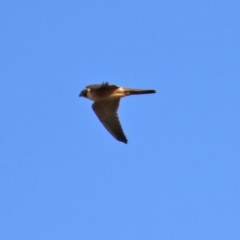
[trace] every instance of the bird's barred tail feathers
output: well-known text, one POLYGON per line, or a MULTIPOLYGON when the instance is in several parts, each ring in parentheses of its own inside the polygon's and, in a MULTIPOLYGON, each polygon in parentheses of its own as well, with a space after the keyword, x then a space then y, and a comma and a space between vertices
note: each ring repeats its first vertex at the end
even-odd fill
POLYGON ((125 91, 126 95, 132 95, 145 94, 149 94, 156 93, 156 91, 154 90, 148 90, 134 89, 126 89, 125 91))

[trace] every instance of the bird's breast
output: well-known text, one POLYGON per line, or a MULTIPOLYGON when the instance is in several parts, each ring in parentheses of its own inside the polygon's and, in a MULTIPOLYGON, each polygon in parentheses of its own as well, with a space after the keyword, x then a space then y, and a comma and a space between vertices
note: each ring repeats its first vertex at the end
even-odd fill
POLYGON ((122 93, 106 91, 89 91, 87 94, 88 99, 92 100, 93 101, 111 100, 112 99, 120 98, 122 97, 122 93))

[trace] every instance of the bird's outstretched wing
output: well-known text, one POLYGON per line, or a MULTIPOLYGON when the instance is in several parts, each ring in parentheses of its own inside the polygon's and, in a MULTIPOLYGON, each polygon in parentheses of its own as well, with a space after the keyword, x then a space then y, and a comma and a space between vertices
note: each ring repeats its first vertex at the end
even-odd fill
POLYGON ((120 99, 112 99, 114 100, 102 101, 97 101, 93 103, 92 107, 95 113, 104 126, 109 132, 109 133, 119 141, 121 141, 125 143, 127 143, 127 139, 124 133, 119 120, 117 112, 119 105, 120 99))
POLYGON ((86 88, 89 88, 94 90, 105 89, 114 89, 114 90, 120 87, 118 87, 118 86, 114 84, 109 84, 108 82, 104 82, 101 84, 94 84, 86 86, 86 88))

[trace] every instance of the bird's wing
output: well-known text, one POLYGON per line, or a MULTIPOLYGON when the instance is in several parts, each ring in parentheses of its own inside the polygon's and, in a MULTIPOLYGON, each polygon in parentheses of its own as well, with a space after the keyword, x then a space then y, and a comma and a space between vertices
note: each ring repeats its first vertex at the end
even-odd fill
POLYGON ((109 89, 113 89, 114 90, 118 88, 118 86, 113 84, 109 84, 106 82, 105 84, 104 82, 101 84, 94 84, 86 86, 86 88, 89 88, 94 90, 103 89, 107 89, 105 88, 109 89))
POLYGON ((95 113, 104 126, 109 132, 109 133, 119 141, 121 141, 125 143, 127 143, 127 139, 124 133, 119 120, 117 112, 119 105, 120 99, 113 99, 115 100, 102 101, 98 101, 93 103, 92 107, 95 113))

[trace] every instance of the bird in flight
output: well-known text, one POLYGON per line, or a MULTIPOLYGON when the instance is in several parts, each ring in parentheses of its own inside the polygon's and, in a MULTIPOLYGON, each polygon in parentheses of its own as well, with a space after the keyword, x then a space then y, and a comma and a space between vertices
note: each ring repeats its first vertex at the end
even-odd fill
POLYGON ((136 89, 121 87, 115 85, 111 85, 107 83, 89 85, 84 89, 80 92, 79 96, 87 98, 93 101, 92 108, 95 113, 101 122, 111 135, 119 141, 126 143, 128 141, 124 133, 119 120, 117 111, 119 106, 120 99, 123 97, 132 95, 156 93, 156 90, 150 90, 136 89))

